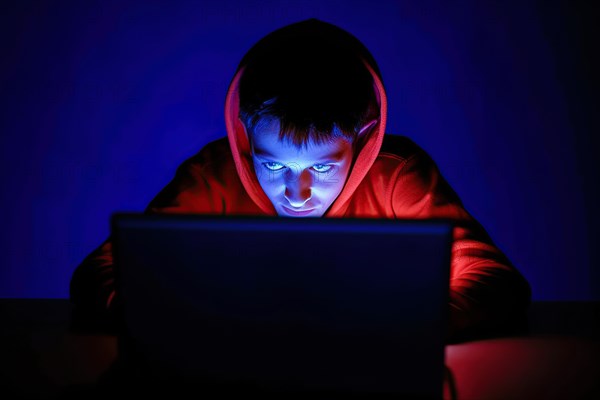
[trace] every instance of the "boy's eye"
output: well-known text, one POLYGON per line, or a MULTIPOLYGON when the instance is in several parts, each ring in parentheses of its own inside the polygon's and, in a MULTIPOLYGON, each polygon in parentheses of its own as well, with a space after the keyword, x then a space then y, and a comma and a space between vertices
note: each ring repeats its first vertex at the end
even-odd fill
POLYGON ((313 168, 316 172, 323 173, 327 172, 333 167, 330 165, 321 164, 317 164, 313 166, 313 168))
POLYGON ((285 167, 283 164, 275 162, 266 162, 262 164, 269 170, 272 171, 278 171, 284 169, 285 167))

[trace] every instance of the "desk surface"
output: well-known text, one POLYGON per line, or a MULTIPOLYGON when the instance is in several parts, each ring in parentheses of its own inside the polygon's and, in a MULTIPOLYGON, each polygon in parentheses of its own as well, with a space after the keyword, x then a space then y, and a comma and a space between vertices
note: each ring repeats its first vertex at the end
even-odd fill
MULTIPOLYGON (((446 364, 453 375, 458 399, 529 399, 600 398, 600 340, 564 335, 536 335, 529 337, 493 339, 446 346, 446 364)), ((0 300, 0 338, 0 386, 4 392, 29 398, 53 398, 69 387, 83 387, 94 384, 100 375, 110 367, 117 354, 116 338, 110 335, 88 334, 75 334, 69 331, 70 306, 67 300, 0 300)), ((448 385, 445 397, 449 396, 448 385)))

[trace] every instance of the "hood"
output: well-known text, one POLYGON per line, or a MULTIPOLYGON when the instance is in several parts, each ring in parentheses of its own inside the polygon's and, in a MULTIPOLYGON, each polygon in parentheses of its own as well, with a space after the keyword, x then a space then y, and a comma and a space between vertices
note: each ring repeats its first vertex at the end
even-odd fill
POLYGON ((259 208, 268 215, 276 215, 275 209, 260 185, 255 173, 251 154, 250 143, 244 126, 239 119, 239 95, 238 88, 240 79, 248 62, 266 52, 271 48, 279 43, 287 41, 291 37, 297 37, 305 35, 317 35, 328 38, 358 54, 373 77, 374 85, 380 100, 380 119, 378 123, 359 144, 355 151, 353 164, 345 185, 340 194, 323 217, 332 217, 341 216, 349 200, 356 189, 365 177, 378 156, 384 136, 387 114, 387 99, 379 70, 376 63, 366 47, 350 34, 335 26, 315 19, 310 19, 287 26, 271 33, 255 44, 243 58, 229 86, 225 103, 225 118, 227 133, 236 169, 240 179, 246 191, 259 208))

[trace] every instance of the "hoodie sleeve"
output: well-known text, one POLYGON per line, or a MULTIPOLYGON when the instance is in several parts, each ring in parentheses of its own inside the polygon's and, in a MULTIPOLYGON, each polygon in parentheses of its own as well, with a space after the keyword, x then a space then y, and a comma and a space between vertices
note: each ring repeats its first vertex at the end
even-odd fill
MULTIPOLYGON (((112 246, 112 241, 110 236, 106 241, 85 258, 74 272, 70 284, 70 298, 75 308, 75 314, 85 320, 102 320, 109 317, 114 309, 115 299, 115 291, 112 246)), ((173 179, 150 203, 144 213, 209 213, 213 214, 222 212, 222 201, 218 198, 218 191, 210 190, 208 181, 205 177, 203 160, 196 156, 184 162, 178 169, 173 179)))
POLYGON ((502 252, 496 247, 483 227, 466 211, 457 195, 441 175, 433 160, 422 149, 408 159, 398 170, 392 193, 392 208, 396 218, 436 218, 449 219, 454 223, 451 259, 449 302, 450 309, 449 316, 450 320, 449 335, 451 340, 517 332, 526 329, 526 312, 531 296, 530 286, 502 252))

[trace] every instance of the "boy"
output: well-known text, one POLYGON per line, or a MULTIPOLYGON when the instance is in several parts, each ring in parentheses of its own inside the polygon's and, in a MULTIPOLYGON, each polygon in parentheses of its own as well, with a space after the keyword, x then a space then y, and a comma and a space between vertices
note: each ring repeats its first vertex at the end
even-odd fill
MULTIPOLYGON (((517 328, 523 320, 530 297, 529 285, 496 247, 480 224, 470 216, 428 155, 408 138, 385 134, 387 111, 386 94, 377 65, 367 49, 354 37, 335 26, 312 19, 279 29, 259 41, 243 58, 228 91, 225 107, 227 137, 211 143, 179 167, 175 177, 155 198, 146 209, 147 213, 202 213, 228 215, 278 215, 284 217, 353 217, 413 219, 444 218, 454 221, 450 291, 450 333, 454 339, 474 335, 506 333, 517 328)), ((71 284, 71 298, 78 309, 111 314, 115 301, 110 237, 106 242, 86 258, 75 272, 71 284)))

